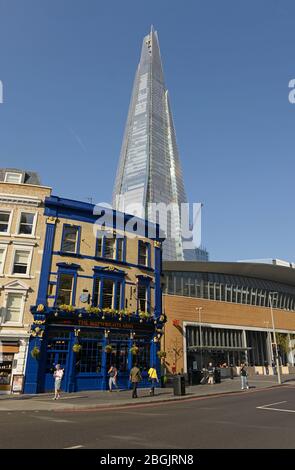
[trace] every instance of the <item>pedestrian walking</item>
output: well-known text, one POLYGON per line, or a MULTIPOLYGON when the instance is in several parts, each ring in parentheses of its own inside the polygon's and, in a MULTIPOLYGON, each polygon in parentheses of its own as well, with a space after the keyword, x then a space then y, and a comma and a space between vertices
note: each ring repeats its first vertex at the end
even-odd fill
POLYGON ((118 390, 117 380, 118 372, 117 368, 113 365, 112 364, 108 372, 109 378, 109 392, 113 392, 112 391, 113 386, 118 390))
POLYGON ((204 385, 205 384, 206 384, 208 379, 207 375, 208 375, 207 371, 204 367, 201 371, 201 377, 200 384, 204 385))
POLYGON ((241 388, 242 390, 247 389, 249 389, 248 380, 248 374, 246 366, 243 362, 241 365, 240 373, 241 379, 241 388))
POLYGON ((208 366, 208 376, 209 374, 208 379, 208 384, 214 384, 214 378, 215 368, 213 366, 211 362, 210 362, 208 366))
POLYGON ((59 363, 55 366, 55 370, 53 375, 54 379, 55 390, 55 394, 53 399, 56 400, 60 398, 61 396, 61 384, 64 373, 64 371, 61 367, 59 363))
POLYGON ((155 369, 153 365, 152 365, 148 371, 148 376, 151 383, 150 394, 152 396, 154 396, 155 388, 156 381, 157 382, 159 382, 156 369, 155 369))
POLYGON ((140 370, 137 364, 136 364, 131 368, 130 372, 130 376, 129 379, 132 384, 132 398, 137 398, 137 390, 138 384, 142 379, 140 370))

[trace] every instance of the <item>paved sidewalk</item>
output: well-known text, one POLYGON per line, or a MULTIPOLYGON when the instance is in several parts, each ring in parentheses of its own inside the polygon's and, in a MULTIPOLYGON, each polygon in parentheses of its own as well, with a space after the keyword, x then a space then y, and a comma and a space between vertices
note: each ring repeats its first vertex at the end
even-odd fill
MULTIPOLYGON (((174 396, 172 388, 156 389, 154 398, 149 396, 149 389, 139 389, 138 394, 138 399, 131 399, 131 390, 113 391, 114 392, 102 391, 94 391, 71 393, 64 393, 60 400, 55 401, 52 399, 53 395, 47 393, 35 395, 0 395, 0 411, 8 412, 19 411, 17 412, 35 411, 79 411, 95 409, 102 409, 116 406, 116 407, 182 400, 199 397, 240 392, 240 378, 236 376, 235 380, 225 379, 219 384, 209 385, 199 385, 186 387, 186 396, 174 396)), ((249 378, 250 389, 248 393, 255 391, 278 386, 276 376, 255 376, 249 378)), ((290 385, 295 385, 295 375, 287 375, 283 377, 283 386, 290 385)))

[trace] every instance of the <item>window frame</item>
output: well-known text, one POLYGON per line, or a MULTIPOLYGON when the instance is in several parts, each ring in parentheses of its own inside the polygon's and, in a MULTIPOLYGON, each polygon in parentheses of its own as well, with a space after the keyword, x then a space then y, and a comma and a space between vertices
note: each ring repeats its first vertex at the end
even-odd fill
POLYGON ((0 275, 1 277, 4 273, 4 268, 6 260, 8 247, 8 244, 1 244, 0 242, 0 250, 4 249, 3 256, 2 265, 2 267, 0 263, 0 275))
POLYGON ((125 283, 126 285, 125 277, 126 273, 122 271, 118 272, 113 272, 111 273, 107 272, 102 268, 97 266, 93 268, 94 272, 93 279, 92 295, 91 300, 91 304, 93 307, 104 308, 106 307, 102 307, 103 289, 103 280, 110 280, 114 282, 113 295, 112 305, 112 309, 119 310, 124 309, 125 301, 125 283), (97 306, 94 302, 96 285, 97 282, 99 282, 99 290, 97 296, 97 306), (116 305, 117 298, 118 292, 118 288, 120 293, 119 300, 119 305, 116 305))
POLYGON ((35 237, 36 232, 37 220, 38 216, 38 212, 31 211, 27 210, 22 210, 19 212, 17 226, 17 231, 16 235, 20 236, 21 237, 30 238, 35 237), (32 233, 30 234, 24 234, 20 233, 21 222, 21 218, 22 214, 34 214, 34 217, 32 227, 32 233))
POLYGON ((33 252, 33 246, 27 247, 29 246, 21 245, 17 245, 13 247, 13 251, 12 256, 10 270, 10 276, 17 277, 26 278, 30 278, 31 276, 31 268, 33 252), (27 272, 25 274, 21 273, 15 273, 13 272, 15 263, 15 259, 17 251, 25 251, 29 253, 28 260, 27 268, 27 272))
POLYGON ((54 306, 58 306, 57 304, 57 300, 59 291, 60 281, 60 276, 64 274, 71 275, 73 276, 72 292, 70 305, 75 306, 76 304, 77 281, 79 265, 74 265, 67 267, 65 263, 61 263, 58 267, 57 276, 56 286, 54 298, 54 306))
POLYGON ((76 256, 80 254, 80 250, 81 232, 81 226, 73 224, 63 224, 63 227, 61 241, 60 252, 69 256, 76 256), (63 248, 65 233, 65 232, 67 228, 73 228, 77 229, 76 245, 75 249, 76 248, 75 252, 69 251, 65 251, 63 248))
POLYGON ((126 261, 126 245, 127 241, 126 236, 122 236, 124 237, 117 237, 116 242, 116 261, 119 263, 125 263, 126 261), (122 241, 122 259, 119 259, 119 242, 122 241))
MULTIPOLYGON (((0 208, 0 214, 1 212, 6 213, 4 212, 9 213, 9 217, 7 229, 7 232, 4 232, 0 231, 0 235, 6 236, 10 236, 11 234, 11 227, 13 215, 13 211, 12 209, 0 208)), ((1 220, 0 223, 1 225, 1 220)))
POLYGON ((115 310, 121 310, 124 306, 124 293, 123 289, 124 279, 119 278, 104 276, 98 274, 94 276, 93 280, 92 307, 97 307, 102 309, 105 308, 109 308, 115 310), (113 283, 112 302, 111 307, 103 307, 103 289, 105 281, 110 281, 113 283), (95 304, 94 299, 96 297, 95 292, 96 287, 96 283, 99 283, 98 287, 97 300, 97 305, 95 304), (118 289, 120 294, 119 299, 118 306, 117 301, 118 289))
POLYGON ((116 260, 117 250, 117 242, 115 236, 115 234, 113 234, 113 237, 109 237, 105 235, 103 237, 103 249, 102 254, 103 252, 103 258, 108 259, 106 260, 111 260, 115 261, 116 260), (107 242, 107 240, 111 240, 113 244, 112 247, 113 252, 113 256, 111 257, 106 256, 107 242))
POLYGON ((75 278, 75 274, 72 272, 67 272, 63 271, 58 273, 58 276, 56 288, 55 303, 56 306, 64 304, 71 305, 73 305, 73 298, 75 278), (58 304, 59 292, 60 294, 61 280, 62 276, 71 276, 72 278, 72 283, 70 293, 70 302, 69 304, 61 302, 62 303, 58 304))
POLYGON ((139 282, 137 288, 137 294, 138 306, 138 310, 144 312, 148 312, 148 290, 146 285, 147 284, 139 282), (139 292, 140 288, 143 288, 145 293, 145 295, 144 299, 139 296, 139 292), (145 307, 142 311, 141 306, 141 301, 144 300, 145 304, 145 307))
POLYGON ((2 326, 24 326, 24 316, 25 306, 27 299, 29 287, 21 283, 21 281, 13 281, 12 284, 4 286, 4 299, 2 307, 3 307, 4 315, 2 318, 2 326), (18 294, 21 295, 21 302, 20 313, 18 322, 6 321, 7 314, 6 309, 7 308, 8 298, 10 294, 14 295, 18 294))
POLYGON ((143 276, 138 276, 137 279, 137 289, 136 293, 137 297, 137 310, 139 311, 143 311, 140 309, 139 288, 144 286, 146 294, 145 299, 146 307, 145 312, 150 313, 152 312, 151 295, 151 279, 147 277, 143 276))
POLYGON ((116 237, 116 236, 115 232, 113 238, 109 237, 106 236, 105 231, 101 230, 98 230, 96 235, 95 250, 95 256, 93 256, 97 259, 102 259, 110 261, 116 261, 119 263, 125 263, 126 261, 126 236, 120 237, 116 237), (115 241, 113 249, 113 257, 111 258, 106 256, 106 240, 109 238, 114 239, 115 241), (119 259, 119 241, 122 240, 122 259, 119 259), (98 246, 101 241, 101 247, 100 254, 98 254, 98 246), (102 234, 99 238, 98 235, 97 237, 98 233, 102 234))
POLYGON ((104 248, 104 236, 102 231, 100 230, 98 230, 96 234, 95 249, 95 258, 103 258, 104 248), (101 254, 99 256, 98 253, 98 245, 100 241, 101 243, 101 251, 100 249, 101 254), (101 234, 101 236, 98 236, 98 234, 101 234))
POLYGON ((109 278, 99 279, 100 299, 101 304, 100 307, 103 308, 108 308, 116 310, 117 309, 116 304, 116 293, 115 295, 116 289, 116 281, 115 281, 112 279, 109 278), (105 283, 108 282, 112 283, 112 291, 111 295, 107 293, 108 297, 111 297, 111 306, 104 306, 104 291, 105 283))
POLYGON ((24 309, 24 297, 23 293, 19 292, 8 292, 6 298, 5 313, 3 325, 18 325, 22 324, 22 321, 24 309), (8 305, 9 297, 11 297, 12 296, 18 296, 20 299, 20 304, 18 321, 6 321, 8 305))
POLYGON ((22 175, 23 177, 22 173, 18 172, 10 171, 6 171, 5 173, 4 182, 11 184, 21 184, 22 182, 22 175), (19 181, 17 182, 8 181, 8 176, 11 175, 15 175, 19 176, 19 181))
POLYGON ((147 268, 151 268, 151 244, 147 241, 140 239, 138 241, 138 266, 147 268), (145 245, 146 249, 146 264, 144 264, 140 263, 140 251, 141 245, 145 245))

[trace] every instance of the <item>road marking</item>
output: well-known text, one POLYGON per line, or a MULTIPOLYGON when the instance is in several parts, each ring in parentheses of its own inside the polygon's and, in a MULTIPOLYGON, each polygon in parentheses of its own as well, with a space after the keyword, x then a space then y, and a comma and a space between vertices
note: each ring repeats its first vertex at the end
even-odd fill
MULTIPOLYGON (((121 441, 131 441, 133 444, 142 446, 142 448, 154 449, 156 446, 155 442, 151 441, 147 442, 147 438, 140 438, 133 435, 124 435, 126 436, 120 435, 110 435, 104 437, 109 437, 109 438, 121 441)), ((162 443, 163 447, 164 448, 175 449, 175 445, 171 445, 167 443, 162 443)), ((184 447, 177 446, 178 449, 182 449, 184 447)))
POLYGON ((85 446, 81 445, 77 445, 75 446, 71 446, 63 449, 67 450, 70 449, 75 449, 82 448, 85 446))
POLYGON ((167 413, 151 413, 147 411, 147 412, 129 411, 118 411, 118 413, 123 414, 129 414, 139 416, 137 415, 148 417, 154 417, 165 416, 169 416, 169 414, 167 413))
POLYGON ((57 419, 52 417, 42 416, 35 416, 33 415, 34 418, 47 421, 59 423, 72 423, 74 422, 69 420, 63 419, 57 419))
POLYGON ((257 409, 259 409, 271 411, 286 412, 291 413, 295 413, 295 410, 281 409, 276 408, 264 407, 257 407, 257 409))
POLYGON ((291 413, 295 413, 295 410, 282 409, 272 408, 264 408, 260 407, 260 409, 272 411, 286 412, 291 413))
POLYGON ((271 406, 280 404, 285 403, 287 403, 287 401, 280 401, 282 402, 277 402, 270 404, 257 407, 255 408, 259 409, 272 411, 285 412, 291 413, 295 413, 295 410, 284 409, 274 408, 271 406))
POLYGON ((281 402, 270 403, 272 404, 263 405, 259 407, 256 408, 261 408, 268 407, 274 405, 285 403, 287 403, 287 401, 279 401, 281 402))

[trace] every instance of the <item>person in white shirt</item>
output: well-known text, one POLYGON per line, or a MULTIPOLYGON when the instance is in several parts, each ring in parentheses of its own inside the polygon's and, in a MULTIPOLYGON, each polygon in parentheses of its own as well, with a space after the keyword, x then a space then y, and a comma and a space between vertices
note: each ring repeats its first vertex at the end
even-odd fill
POLYGON ((62 370, 60 364, 57 364, 55 368, 54 375, 53 373, 55 385, 55 391, 54 400, 56 400, 60 398, 61 394, 60 395, 61 388, 61 384, 64 373, 64 372, 63 368, 62 370))

